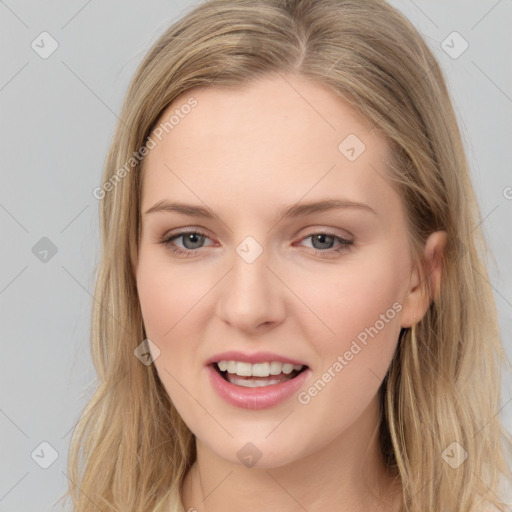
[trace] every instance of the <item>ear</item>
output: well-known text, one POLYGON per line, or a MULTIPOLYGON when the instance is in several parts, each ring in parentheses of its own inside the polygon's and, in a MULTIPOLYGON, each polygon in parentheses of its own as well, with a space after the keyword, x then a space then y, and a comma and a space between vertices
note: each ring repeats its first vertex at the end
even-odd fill
POLYGON ((405 297, 403 301, 403 305, 401 326, 405 328, 410 327, 424 316, 433 301, 437 300, 441 284, 442 262, 442 255, 445 249, 447 241, 447 233, 444 231, 436 231, 431 234, 425 243, 421 265, 416 265, 413 269, 408 289, 405 297))

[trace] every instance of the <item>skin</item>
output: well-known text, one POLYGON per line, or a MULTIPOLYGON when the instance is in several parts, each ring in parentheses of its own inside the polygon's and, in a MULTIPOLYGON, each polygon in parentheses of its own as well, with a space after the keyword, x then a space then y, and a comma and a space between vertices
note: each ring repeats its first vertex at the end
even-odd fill
MULTIPOLYGON (((396 510, 391 500, 400 492, 385 468, 376 438, 379 414, 377 393, 396 349, 400 329, 421 320, 431 300, 410 253, 404 208, 399 194, 390 186, 386 166, 390 151, 383 136, 326 87, 293 74, 259 80, 244 89, 195 88, 176 100, 162 116, 166 119, 192 95, 199 104, 146 156, 142 192, 142 233, 136 277, 146 334, 161 351, 154 364, 169 396, 196 438, 198 458, 184 480, 182 501, 186 510, 215 512, 230 509, 242 512, 251 510, 314 511, 396 510), (300 404, 295 395, 276 406, 257 411, 238 408, 224 402, 210 386, 205 366, 207 358, 226 350, 268 351, 306 361, 312 372, 302 389, 307 390, 351 345, 357 335, 375 323, 396 302, 402 308, 308 404, 300 404), (369 205, 375 213, 353 208, 315 213, 304 217, 278 220, 278 211, 285 205, 339 197, 369 205), (218 217, 209 220, 166 211, 143 213, 162 199, 210 207, 218 217), (352 162, 337 148, 347 134, 356 134, 367 148, 352 162), (248 264, 235 250, 246 236, 252 236, 264 250, 254 262, 248 264), (263 455, 252 468, 245 467, 236 455, 249 440, 263 455), (177 238, 168 247, 159 242, 166 234, 197 229, 208 235, 204 240, 177 238), (316 240, 311 235, 325 229, 354 243, 336 254, 337 239, 316 240), (170 248, 199 249, 189 257, 174 254, 170 248)), ((435 291, 439 287, 440 255, 445 243, 444 232, 432 233, 424 248, 424 269, 435 291)))

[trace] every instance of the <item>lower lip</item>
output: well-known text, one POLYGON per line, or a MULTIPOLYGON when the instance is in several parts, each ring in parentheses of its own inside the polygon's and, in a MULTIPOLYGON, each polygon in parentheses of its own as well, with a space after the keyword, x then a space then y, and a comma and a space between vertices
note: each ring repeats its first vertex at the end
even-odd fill
POLYGON ((309 367, 294 378, 284 382, 263 387, 250 388, 232 384, 224 379, 220 374, 212 365, 208 365, 207 369, 210 381, 214 389, 220 397, 230 404, 237 407, 248 409, 263 409, 272 407, 282 402, 298 391, 310 373, 309 367))

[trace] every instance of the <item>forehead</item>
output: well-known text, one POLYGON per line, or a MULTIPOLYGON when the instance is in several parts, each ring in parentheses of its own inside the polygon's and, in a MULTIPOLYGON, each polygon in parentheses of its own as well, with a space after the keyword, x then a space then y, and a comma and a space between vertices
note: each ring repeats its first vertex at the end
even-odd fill
POLYGON ((221 199, 219 194, 243 205, 274 202, 292 202, 307 194, 309 199, 326 193, 343 195, 355 200, 376 203, 382 202, 383 194, 391 194, 386 165, 389 159, 389 149, 385 140, 371 124, 325 85, 292 74, 257 80, 241 88, 205 87, 191 89, 176 99, 163 113, 152 137, 156 145, 145 158, 143 204, 161 199, 164 192, 183 194, 197 202, 200 193, 210 200, 221 199), (184 108, 192 99, 196 102, 193 108, 184 108), (158 126, 163 127, 157 135, 158 126))

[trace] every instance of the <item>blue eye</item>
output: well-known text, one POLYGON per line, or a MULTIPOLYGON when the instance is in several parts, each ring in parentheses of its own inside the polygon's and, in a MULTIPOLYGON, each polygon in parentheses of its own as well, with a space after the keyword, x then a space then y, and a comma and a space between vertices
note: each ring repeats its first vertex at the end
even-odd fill
MULTIPOLYGON (((198 253, 201 246, 208 237, 207 235, 199 231, 184 231, 179 233, 171 235, 160 240, 160 243, 177 255, 189 257, 198 253), (182 239, 183 248, 175 245, 174 240, 182 239)), ((330 247, 314 247, 311 248, 315 250, 315 254, 325 257, 333 253, 340 253, 349 250, 353 242, 332 233, 323 231, 313 233, 302 238, 301 241, 311 238, 314 242, 318 242, 322 245, 326 245, 330 247), (338 242, 338 246, 331 247, 333 242, 338 242)))
POLYGON ((198 243, 197 239, 201 242, 203 242, 205 238, 208 238, 204 233, 196 231, 185 231, 180 233, 172 235, 161 240, 161 242, 164 246, 168 248, 174 253, 180 255, 193 256, 198 252, 198 248, 192 247, 192 248, 184 246, 185 250, 178 247, 173 243, 177 238, 182 238, 184 245, 190 243, 193 245, 198 243))
POLYGON ((301 240, 305 240, 311 238, 312 242, 320 242, 320 245, 326 244, 330 246, 334 242, 338 242, 339 245, 335 248, 331 247, 313 247, 316 253, 323 257, 323 253, 331 254, 332 253, 340 253, 349 250, 349 246, 354 242, 346 239, 334 234, 324 231, 314 233, 305 237, 301 240), (325 242, 326 237, 328 241, 325 242))

